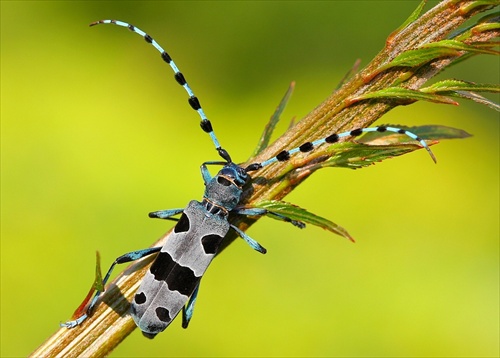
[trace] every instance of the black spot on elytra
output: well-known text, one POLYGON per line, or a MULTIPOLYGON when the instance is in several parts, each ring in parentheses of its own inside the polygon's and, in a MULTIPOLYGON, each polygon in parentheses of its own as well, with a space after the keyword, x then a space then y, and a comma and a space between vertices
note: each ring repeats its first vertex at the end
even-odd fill
POLYGON ((202 241, 203 248, 206 254, 213 254, 217 253, 219 246, 223 239, 224 238, 219 235, 211 234, 210 235, 206 235, 202 238, 201 243, 202 241))
POLYGON ((174 231, 175 233, 186 232, 188 231, 190 227, 190 223, 189 219, 185 213, 184 212, 181 216, 181 217, 177 223, 174 228, 174 231))
POLYGON ((142 292, 135 295, 134 300, 136 304, 144 304, 146 301, 146 294, 145 296, 144 292, 142 292))
POLYGON ((188 267, 184 267, 177 264, 173 269, 171 274, 167 276, 166 282, 169 290, 173 291, 177 291, 181 294, 189 297, 193 292, 200 280, 200 277, 196 277, 193 271, 188 267))
POLYGON ((190 296, 194 290, 200 279, 200 277, 196 277, 192 269, 182 266, 175 262, 167 252, 160 252, 158 256, 150 268, 150 272, 154 275, 155 280, 160 281, 166 281, 169 291, 177 291, 183 295, 190 296))
POLYGON ((168 309, 167 309, 163 307, 157 307, 155 310, 155 312, 159 320, 160 320, 163 322, 170 322, 171 320, 168 309))
POLYGON ((160 252, 150 268, 150 272, 154 275, 156 281, 165 281, 168 275, 172 270, 176 264, 168 253, 164 252, 160 252))

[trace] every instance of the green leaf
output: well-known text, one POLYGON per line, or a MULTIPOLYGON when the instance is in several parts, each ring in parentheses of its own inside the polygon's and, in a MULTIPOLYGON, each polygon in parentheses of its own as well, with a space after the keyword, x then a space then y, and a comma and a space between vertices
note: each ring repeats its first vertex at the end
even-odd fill
MULTIPOLYGON (((345 229, 325 218, 321 217, 295 205, 282 201, 266 200, 251 205, 257 208, 262 208, 272 212, 286 216, 293 220, 301 221, 305 223, 317 226, 346 238, 354 242, 354 240, 345 229)), ((269 217, 276 219, 274 215, 269 215, 269 217)))
POLYGON ((257 155, 269 145, 270 139, 275 128, 280 119, 280 117, 288 102, 293 92, 295 86, 295 82, 291 82, 290 86, 273 114, 270 119, 264 130, 260 139, 251 157, 253 157, 257 155))
POLYGON ((471 11, 478 7, 484 7, 491 6, 489 7, 498 6, 498 0, 478 0, 476 1, 471 2, 464 4, 466 5, 462 5, 460 9, 463 14, 466 14, 471 11))
MULTIPOLYGON (((455 40, 462 41, 468 40, 472 36, 485 31, 489 31, 498 30, 500 27, 498 12, 486 15, 481 18, 474 24, 468 27, 461 30, 450 36, 450 38, 454 38, 455 40)), ((482 46, 480 45, 486 42, 481 42, 477 43, 474 43, 474 46, 482 46)), ((493 42, 491 41, 487 41, 486 43, 493 42)))
POLYGON ((335 90, 337 90, 341 88, 349 79, 351 79, 354 74, 358 71, 361 61, 360 59, 357 59, 349 70, 344 76, 337 86, 335 90))
POLYGON ((349 99, 349 103, 354 103, 361 100, 377 98, 399 99, 408 100, 424 100, 439 103, 458 105, 457 102, 447 97, 435 94, 427 93, 422 92, 417 90, 413 90, 401 87, 390 87, 381 90, 367 93, 349 99))
POLYGON ((498 16, 497 18, 497 22, 482 23, 477 25, 473 28, 473 32, 479 32, 492 31, 500 29, 500 25, 498 22, 498 16))
MULTIPOLYGON (((393 67, 417 67, 438 58, 449 56, 458 56, 462 50, 469 53, 475 53, 492 54, 497 55, 499 51, 497 51, 482 47, 477 47, 463 43, 461 41, 449 39, 450 40, 443 40, 426 44, 417 49, 406 51, 397 56, 390 62, 378 68, 376 74, 393 67)), ((483 32, 487 29, 494 28, 495 24, 484 24, 483 32)))
MULTIPOLYGON (((458 139, 471 137, 472 135, 461 129, 440 125, 407 126, 395 125, 387 125, 393 127, 397 127, 409 131, 426 140, 458 139)), ((369 132, 359 138, 358 142, 368 144, 391 144, 408 142, 408 138, 407 136, 394 133, 384 132, 369 132), (384 138, 385 142, 381 142, 379 138, 384 138)))
POLYGON ((474 53, 480 53, 498 55, 500 52, 489 49, 481 47, 477 47, 466 44, 460 41, 450 39, 448 40, 443 40, 436 42, 429 43, 422 46, 421 49, 428 48, 443 48, 452 49, 474 53))
POLYGON ((392 37, 410 24, 414 22, 417 18, 418 19, 423 9, 426 4, 427 0, 422 0, 415 10, 412 13, 404 22, 404 23, 397 28, 390 36, 391 37, 392 37))
POLYGON ((453 79, 449 79, 434 83, 434 84, 424 88, 419 89, 421 92, 430 93, 437 93, 455 91, 472 91, 485 92, 500 93, 500 86, 497 84, 479 84, 472 82, 465 81, 453 79))
POLYGON ((456 91, 455 95, 458 97, 463 97, 461 98, 469 99, 473 101, 487 106, 497 111, 500 111, 500 105, 474 92, 464 91, 456 91))
MULTIPOLYGON (((408 137, 404 135, 387 132, 369 132, 358 138, 356 142, 347 142, 335 144, 327 148, 325 151, 330 157, 325 161, 311 165, 307 169, 313 171, 321 168, 330 167, 336 167, 356 169, 368 166, 381 161, 408 153, 417 150, 424 148, 414 142, 408 142, 408 137)), ((472 136, 463 130, 445 126, 436 125, 432 125, 408 127, 397 125, 389 125, 410 131, 422 138, 425 139, 428 145, 436 144, 437 140, 446 139, 451 139, 466 138, 472 136)), ((320 155, 326 153, 317 153, 320 155)))
MULTIPOLYGON (((312 171, 322 168, 330 167, 334 167, 356 169, 368 166, 380 161, 402 155, 419 149, 424 149, 421 145, 407 143, 403 144, 370 145, 361 143, 347 142, 338 145, 332 150, 329 158, 323 162, 315 164, 308 168, 312 171)), ((435 143, 428 143, 429 146, 435 143)))
POLYGON ((424 64, 438 58, 448 56, 455 56, 459 55, 459 51, 455 49, 449 48, 435 48, 431 47, 429 48, 421 48, 413 50, 408 50, 397 56, 390 62, 380 67, 377 71, 377 73, 388 69, 394 67, 416 67, 424 64))
POLYGON ((451 79, 438 82, 430 86, 420 89, 420 91, 427 93, 441 93, 450 96, 458 97, 472 100, 478 103, 486 105, 491 108, 500 111, 500 105, 472 91, 483 92, 500 93, 500 86, 496 84, 478 84, 471 82, 451 79))
POLYGON ((101 261, 100 254, 97 250, 96 253, 96 266, 95 277, 93 287, 96 291, 104 291, 104 287, 103 282, 101 270, 101 261))

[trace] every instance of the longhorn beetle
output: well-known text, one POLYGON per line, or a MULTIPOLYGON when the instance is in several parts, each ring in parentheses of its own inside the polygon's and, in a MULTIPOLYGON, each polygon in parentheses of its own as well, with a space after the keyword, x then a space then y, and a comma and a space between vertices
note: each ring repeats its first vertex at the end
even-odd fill
MULTIPOLYGON (((358 136, 365 132, 393 132, 405 135, 419 142, 428 152, 435 161, 434 155, 423 139, 406 130, 387 126, 361 128, 337 134, 332 134, 324 138, 305 143, 298 147, 290 150, 285 150, 273 157, 260 163, 254 163, 244 168, 234 163, 226 150, 222 148, 197 98, 170 56, 152 37, 129 23, 115 20, 100 20, 89 25, 112 24, 124 27, 141 36, 161 53, 161 57, 173 70, 175 79, 186 91, 189 97, 188 102, 201 118, 201 128, 209 134, 216 149, 223 161, 209 161, 201 164, 201 173, 206 188, 201 202, 194 200, 190 201, 186 208, 181 208, 157 211, 149 214, 150 218, 169 219, 178 214, 181 216, 163 247, 156 247, 130 252, 118 257, 109 269, 103 280, 103 285, 107 282, 115 265, 137 260, 153 254, 158 254, 145 276, 131 304, 131 314, 135 322, 146 337, 152 338, 164 330, 182 309, 182 326, 186 328, 192 316, 201 278, 210 263, 216 254, 222 241, 232 228, 250 247, 261 253, 267 252, 261 245, 228 221, 229 214, 252 216, 270 215, 301 228, 306 227, 303 222, 294 220, 278 213, 261 208, 239 205, 244 186, 252 180, 249 173, 278 161, 286 161, 296 152, 307 152, 324 143, 334 143, 345 137, 358 136), (222 168, 213 178, 207 169, 207 165, 221 165, 222 168)), ((61 325, 70 328, 80 325, 92 312, 102 291, 96 292, 85 313, 76 319, 61 325)))

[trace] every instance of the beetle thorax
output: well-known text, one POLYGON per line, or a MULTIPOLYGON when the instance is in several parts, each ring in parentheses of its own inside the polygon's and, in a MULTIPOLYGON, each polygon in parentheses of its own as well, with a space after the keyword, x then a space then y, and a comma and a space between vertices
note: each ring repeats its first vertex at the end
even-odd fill
POLYGON ((222 168, 206 185, 204 197, 213 204, 221 207, 228 211, 233 210, 238 204, 242 195, 243 187, 249 178, 244 169, 232 163, 229 163, 222 168))

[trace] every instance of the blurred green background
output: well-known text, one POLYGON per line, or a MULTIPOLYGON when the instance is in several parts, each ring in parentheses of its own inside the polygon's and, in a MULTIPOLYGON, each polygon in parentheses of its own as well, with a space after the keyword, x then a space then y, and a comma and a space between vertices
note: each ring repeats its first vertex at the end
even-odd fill
MULTIPOLYGON (((103 270, 122 253, 146 247, 172 226, 169 222, 147 219, 150 211, 184 206, 191 199, 201 199, 203 188, 199 165, 206 160, 219 160, 207 135, 199 129, 199 119, 186 103, 186 93, 172 80, 172 72, 152 47, 126 29, 108 25, 88 28, 90 22, 108 17, 131 22, 151 35, 170 52, 198 96, 221 141, 237 162, 247 159, 266 123, 292 79, 298 84, 279 131, 285 131, 289 117, 301 118, 327 97, 358 57, 366 64, 383 46, 386 38, 418 6, 416 1, 292 2, 1 2, 1 221, 1 356, 26 356, 68 319, 82 300, 93 279, 95 249, 101 251, 103 270)), ((195 314, 188 330, 182 330, 178 320, 151 342, 137 330, 111 354, 118 356, 499 356, 499 113, 462 100, 459 107, 421 103, 393 110, 379 122, 409 125, 438 124, 460 127, 475 135, 469 139, 444 142, 432 148, 439 161, 435 166, 423 150, 361 170, 330 169, 317 172, 286 199, 343 225, 357 240, 356 245, 313 226, 303 230, 264 217, 248 233, 269 250, 266 256, 255 253, 240 239, 213 263, 202 283, 195 314)), ((454 77, 479 82, 499 82, 499 58, 482 56, 447 71, 440 78, 454 77)))

